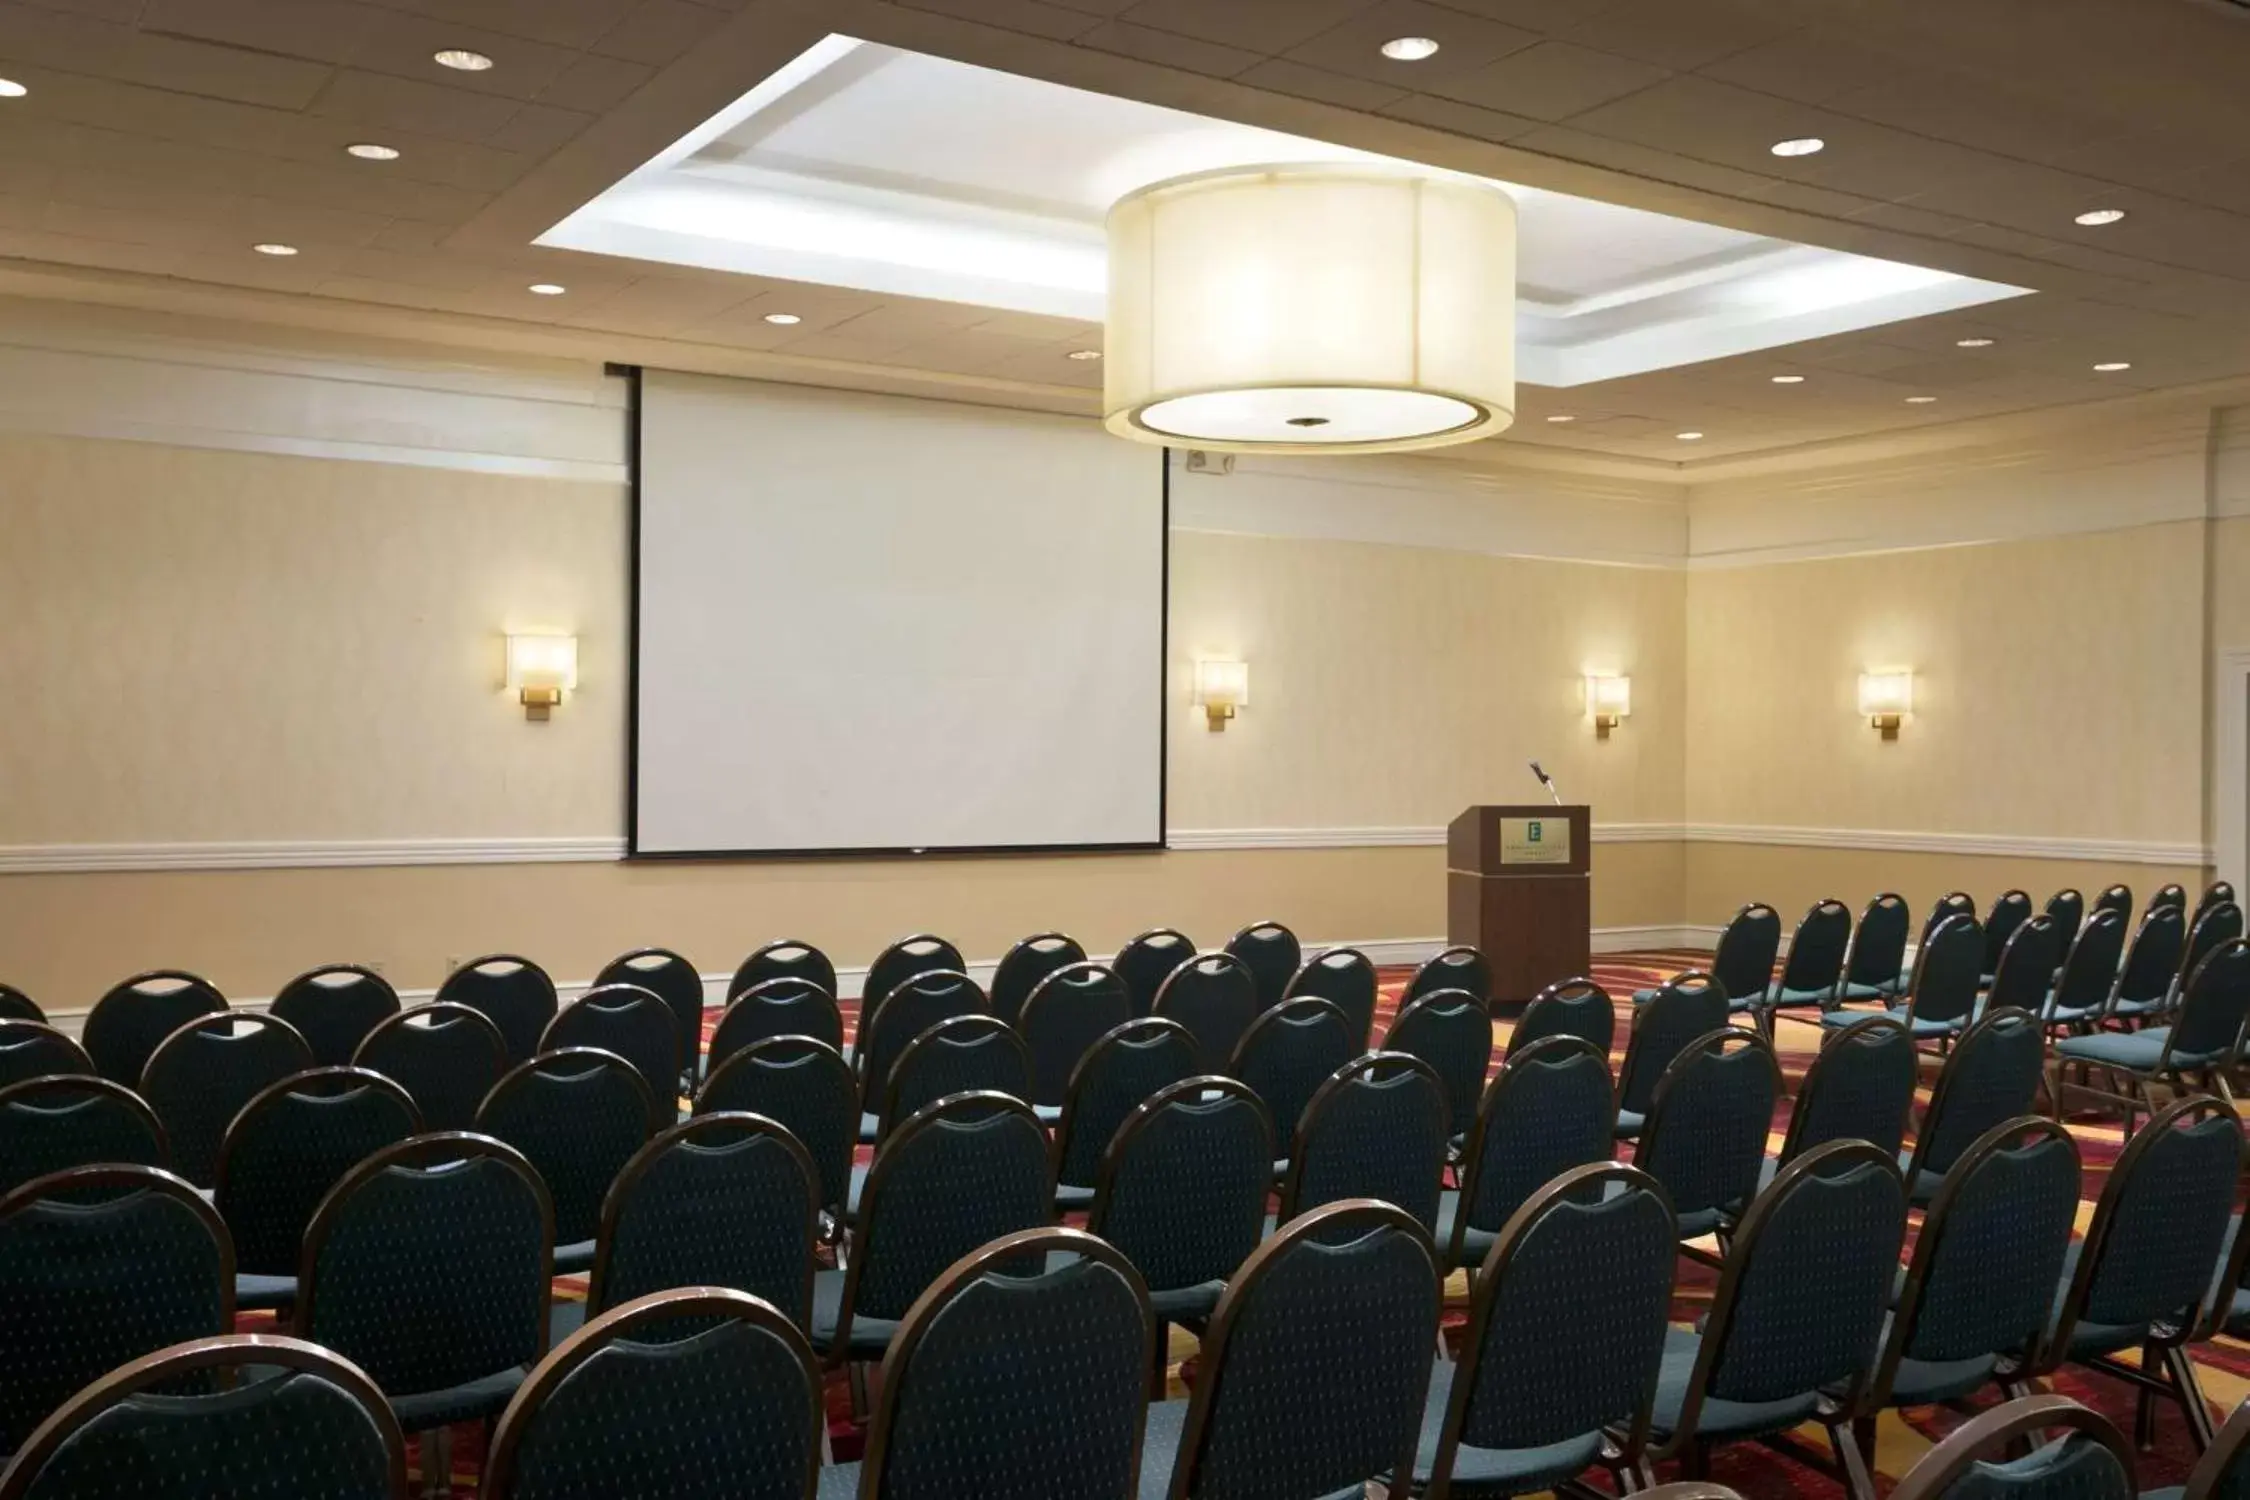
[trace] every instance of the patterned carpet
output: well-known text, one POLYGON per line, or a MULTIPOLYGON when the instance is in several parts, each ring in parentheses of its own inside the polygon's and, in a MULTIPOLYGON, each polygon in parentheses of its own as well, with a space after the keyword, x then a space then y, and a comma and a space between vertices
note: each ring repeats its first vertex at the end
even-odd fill
MULTIPOLYGON (((1813 1464, 1760 1444, 1744 1443, 1721 1448, 1712 1459, 1712 1478, 1755 1500, 1840 1496, 1841 1485, 1813 1464)), ((1882 1415, 1873 1463, 1885 1493, 1921 1454, 1971 1415, 1943 1408, 1882 1415)), ((1594 963, 1594 978, 1618 998, 1620 1019, 1613 1068, 1622 1058, 1633 989, 1650 987, 1672 973, 1708 961, 1709 953, 1680 950, 1603 956, 1594 963)), ((2250 1393, 2250 1345, 2223 1337, 2194 1349, 2204 1385, 2220 1419, 2250 1393)), ((2123 1143, 2119 1121, 2088 1118, 2069 1122, 2082 1151, 2086 1178, 2077 1227, 2083 1234, 2104 1180, 2123 1143)), ((2141 1457, 2137 1478, 2141 1489, 2180 1484, 2193 1460, 2193 1451, 2178 1411, 2159 1406, 2157 1447, 2141 1457)), ((2130 1435, 2135 1400, 2131 1388, 2099 1374, 2066 1369, 2050 1386, 2107 1414, 2130 1435)), ((1690 1325, 1703 1313, 1716 1286, 1716 1273, 1683 1259, 1674 1304, 1674 1321, 1690 1325)), ((1791 1094, 1820 1044, 1817 1028, 1783 1019, 1777 1044, 1791 1094)), ((848 1393, 840 1375, 830 1383, 831 1440, 838 1460, 858 1458, 863 1434, 851 1421, 848 1393)), ((465 1428, 455 1435, 452 1490, 464 1500, 474 1495, 483 1435, 465 1428)), ((1175 1329, 1171 1350, 1173 1395, 1184 1394, 1194 1374, 1195 1342, 1187 1333, 1175 1329)), ((1377 1037, 1387 1028, 1410 970, 1384 969, 1376 1025, 1377 1037)), ((1448 1286, 1446 1324, 1457 1327, 1465 1317, 1466 1284, 1458 1274, 1448 1286)), ((1815 1424, 1798 1434, 1807 1452, 1826 1457, 1826 1438, 1815 1424)), ((1768 1150, 1778 1150, 1787 1125, 1789 1102, 1785 1098, 1774 1119, 1768 1150)), ((558 1279, 558 1295, 584 1297, 584 1277, 558 1279)), ((856 1024, 856 1000, 843 1003, 848 1032, 856 1024)), ((241 1326, 251 1332, 265 1320, 246 1314, 241 1326)), ((1511 1022, 1501 1020, 1496 1060, 1511 1022)), ((719 1013, 706 1012, 706 1039, 719 1013)))

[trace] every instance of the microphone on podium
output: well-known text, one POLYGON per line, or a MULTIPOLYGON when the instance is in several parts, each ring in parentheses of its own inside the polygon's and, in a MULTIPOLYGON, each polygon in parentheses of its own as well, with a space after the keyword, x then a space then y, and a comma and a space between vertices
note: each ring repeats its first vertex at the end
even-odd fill
POLYGON ((1551 797, 1556 805, 1562 805, 1562 800, 1553 780, 1537 760, 1531 760, 1528 766, 1538 780, 1549 792, 1551 797))

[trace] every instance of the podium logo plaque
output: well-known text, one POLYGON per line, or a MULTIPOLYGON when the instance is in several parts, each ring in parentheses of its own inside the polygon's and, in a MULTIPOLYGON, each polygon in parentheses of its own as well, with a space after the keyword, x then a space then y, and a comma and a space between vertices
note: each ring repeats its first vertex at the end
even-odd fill
POLYGON ((1505 865, 1568 865, 1572 860, 1570 821, 1563 817, 1548 818, 1503 818, 1499 820, 1500 838, 1500 864, 1505 865))

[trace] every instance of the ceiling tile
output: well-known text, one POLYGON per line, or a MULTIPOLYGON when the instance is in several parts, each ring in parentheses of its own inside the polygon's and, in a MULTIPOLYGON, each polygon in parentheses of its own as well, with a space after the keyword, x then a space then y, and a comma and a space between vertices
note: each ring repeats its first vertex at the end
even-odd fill
POLYGON ((443 22, 408 13, 388 13, 367 34, 352 61, 354 66, 474 94, 489 94, 516 100, 534 99, 572 65, 577 55, 573 50, 443 22), (481 73, 446 69, 433 61, 433 54, 452 47, 480 51, 494 58, 495 66, 481 73))
POLYGON ((516 115, 519 106, 513 100, 428 82, 351 69, 340 70, 314 106, 314 113, 358 125, 404 129, 452 140, 488 142, 516 115))
POLYGON ((1285 52, 1291 61, 1411 91, 1447 93, 1442 83, 1470 74, 1539 40, 1538 34, 1418 0, 1385 0, 1285 52), (1385 41, 1403 37, 1426 37, 1441 44, 1439 52, 1414 63, 1389 59, 1380 50, 1385 41))
POLYGON ((1269 59, 1236 76, 1238 82, 1268 91, 1364 111, 1378 111, 1406 97, 1406 91, 1396 86, 1329 72, 1284 59, 1269 59))
POLYGON ((595 44, 594 52, 652 66, 661 66, 677 59, 724 22, 722 18, 708 9, 682 0, 640 0, 639 4, 595 44))
POLYGON ((1779 37, 1713 61, 1697 70, 1712 79, 1800 103, 1826 104, 1843 94, 1885 82, 1909 64, 1895 55, 1831 31, 1815 27, 1779 37))
POLYGON ((1170 32, 1114 21, 1097 26, 1076 39, 1080 45, 1165 66, 1220 77, 1235 77, 1260 60, 1258 53, 1170 32))
MULTIPOLYGON (((1049 4, 1039 0, 899 0, 910 8, 969 18, 1017 32, 1057 40, 1070 40, 1083 35, 1099 22, 1100 15, 1067 3, 1049 4)), ((1110 11, 1126 8, 1121 4, 1110 7, 1110 11)))
POLYGON ((1655 84, 1670 76, 1665 70, 1646 63, 1565 43, 1546 41, 1462 76, 1432 82, 1425 91, 1477 105, 1550 121, 1563 120, 1655 84))
POLYGON ((347 62, 370 30, 385 19, 381 11, 342 0, 146 0, 138 22, 144 30, 227 44, 273 54, 332 63, 347 62))
POLYGON ((600 113, 616 106, 655 75, 655 70, 647 65, 588 53, 578 58, 538 95, 539 102, 588 113, 600 113))
POLYGON ((1210 0, 1143 0, 1120 14, 1126 22, 1268 55, 1280 54, 1341 23, 1367 7, 1368 0, 1227 0, 1217 5, 1210 0))
POLYGON ((629 14, 636 0, 365 0, 383 8, 427 16, 467 28, 490 31, 576 49, 587 48, 629 14))
POLYGON ((527 104, 518 108, 504 126, 487 138, 487 143, 499 149, 526 153, 534 157, 542 157, 559 148, 579 134, 595 118, 588 114, 541 104, 527 104))
POLYGON ((1567 30, 1566 38, 1586 46, 1676 70, 1698 69, 1786 34, 1795 26, 1760 16, 1750 8, 1709 0, 1686 6, 1677 0, 1616 0, 1567 30))
POLYGON ((1386 105, 1381 113, 1390 117, 1471 138, 1492 142, 1509 141, 1540 128, 1540 121, 1449 100, 1417 95, 1386 105))

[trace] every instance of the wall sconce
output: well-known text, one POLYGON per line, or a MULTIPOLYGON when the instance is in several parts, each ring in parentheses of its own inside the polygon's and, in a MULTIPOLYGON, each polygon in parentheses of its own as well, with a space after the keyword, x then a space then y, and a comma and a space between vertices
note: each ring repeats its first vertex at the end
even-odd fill
POLYGON ((1227 721, 1234 717, 1238 709, 1247 705, 1249 696, 1247 663, 1238 660, 1218 659, 1199 659, 1195 662, 1191 703, 1204 709, 1209 731, 1223 731, 1227 721))
POLYGON ((1630 712, 1631 680, 1628 676, 1589 674, 1585 678, 1586 710, 1593 722, 1597 738, 1606 739, 1610 733, 1630 712))
POLYGON ((518 693, 528 721, 545 721, 567 691, 577 688, 577 638, 569 635, 509 634, 506 639, 506 687, 518 693))
POLYGON ((1858 711, 1867 717, 1885 740, 1895 740, 1904 717, 1911 712, 1913 673, 1909 670, 1890 670, 1877 672, 1863 672, 1858 679, 1858 711))

